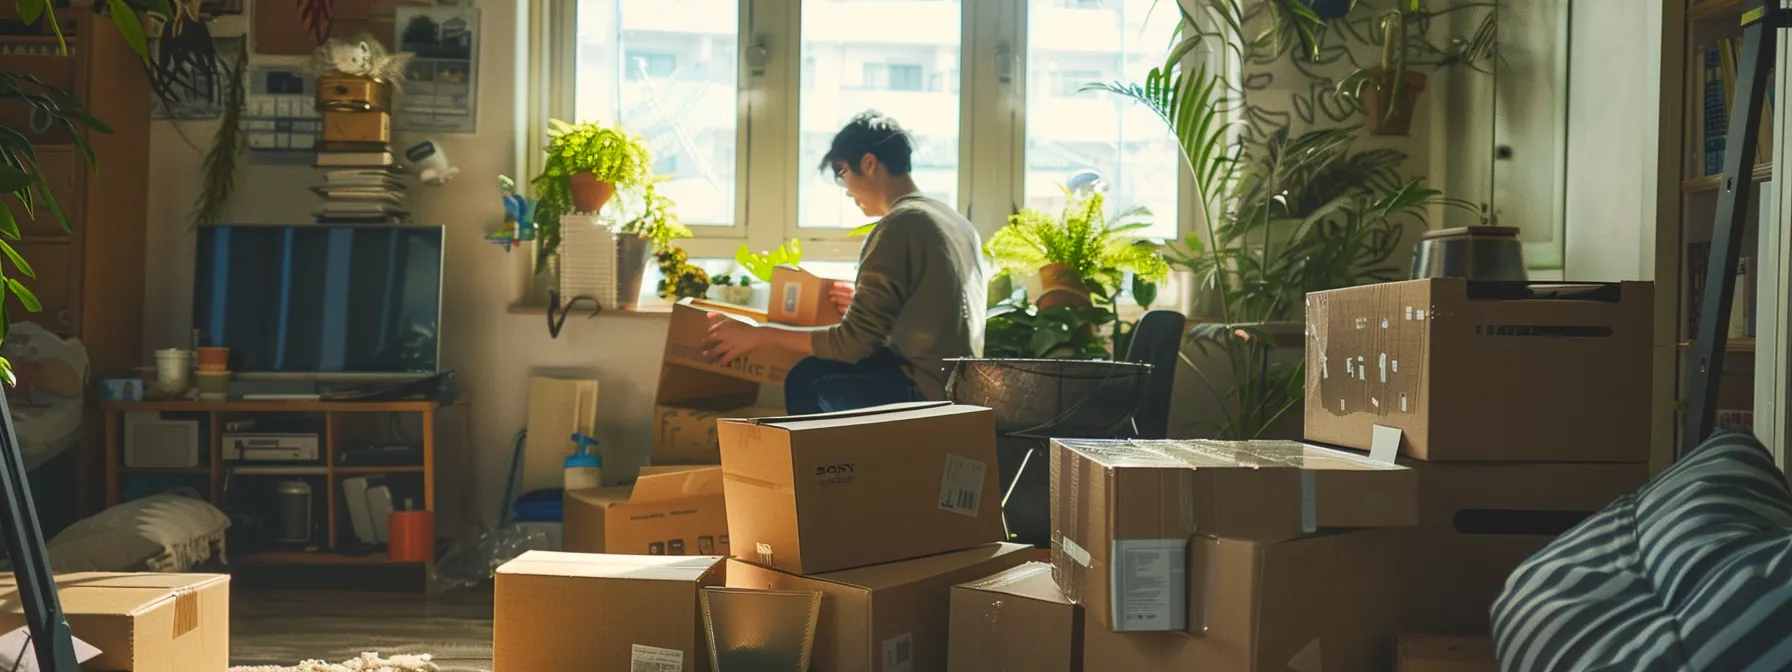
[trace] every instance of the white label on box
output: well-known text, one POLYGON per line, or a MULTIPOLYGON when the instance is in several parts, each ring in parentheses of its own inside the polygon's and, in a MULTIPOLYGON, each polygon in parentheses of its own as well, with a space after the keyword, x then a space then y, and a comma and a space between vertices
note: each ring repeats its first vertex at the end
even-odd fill
POLYGON ((684 651, 634 644, 631 647, 631 665, 630 672, 684 672, 684 651))
POLYGON ((882 643, 882 672, 913 672, 914 667, 913 658, 913 642, 912 633, 905 633, 886 640, 882 643))
POLYGON ((1112 629, 1116 631, 1174 631, 1186 628, 1187 604, 1187 538, 1118 540, 1113 543, 1111 594, 1112 629))
MULTIPOLYGON (((0 636, 0 668, 12 672, 39 672, 40 668, 27 626, 22 626, 0 636)), ((77 663, 84 663, 99 655, 100 650, 77 637, 71 637, 77 663)))
POLYGON ((792 282, 786 284, 784 289, 783 306, 783 313, 790 314, 797 312, 800 302, 802 286, 801 283, 792 282))
POLYGON ((1061 539, 1061 549, 1064 554, 1080 565, 1086 568, 1092 567, 1092 557, 1090 553, 1067 536, 1061 539))
POLYGON ((1377 424, 1373 426, 1370 458, 1378 462, 1393 464, 1396 460, 1403 433, 1401 429, 1377 424))
POLYGON ((974 517, 978 517, 981 501, 981 491, 988 466, 983 462, 964 458, 947 453, 939 502, 940 509, 974 517))

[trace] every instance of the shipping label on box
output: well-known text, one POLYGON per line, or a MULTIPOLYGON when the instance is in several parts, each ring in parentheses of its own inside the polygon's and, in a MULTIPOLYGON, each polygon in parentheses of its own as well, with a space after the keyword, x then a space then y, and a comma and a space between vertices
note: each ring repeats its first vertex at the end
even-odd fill
POLYGON ((730 532, 737 556, 793 573, 808 574, 876 564, 976 546, 1003 539, 993 414, 988 408, 943 403, 921 403, 890 406, 844 413, 723 421, 719 429, 730 532))
POLYGON ((1205 605, 1205 628, 1197 637, 1181 632, 1114 632, 1091 621, 1084 631, 1084 658, 1086 670, 1219 670, 1248 672, 1321 671, 1379 671, 1392 669, 1397 603, 1401 588, 1396 543, 1389 537, 1399 529, 1354 531, 1268 543, 1196 537, 1191 546, 1189 575, 1202 578, 1192 583, 1194 602, 1205 605))
POLYGON ((1092 623, 1121 632, 1202 630, 1200 602, 1184 599, 1196 578, 1186 575, 1189 539, 1196 535, 1264 542, 1292 539, 1330 528, 1401 527, 1417 524, 1417 484, 1411 470, 1351 453, 1287 441, 1213 441, 1209 440, 1125 441, 1054 440, 1050 460, 1054 566, 1066 596, 1084 606, 1092 623))
POLYGON ((768 321, 765 314, 736 306, 687 299, 674 306, 670 321, 664 355, 666 363, 720 374, 745 381, 764 384, 782 384, 787 372, 804 357, 796 353, 772 348, 762 348, 742 356, 725 365, 718 364, 704 354, 706 340, 709 332, 711 312, 752 324, 762 324, 768 321))
POLYGON ((779 266, 773 270, 771 282, 771 299, 767 316, 772 322, 797 326, 821 327, 837 324, 844 317, 829 296, 836 281, 818 276, 793 266, 779 266))
POLYGON ((950 628, 952 587, 1025 563, 1028 547, 1016 544, 992 543, 963 550, 848 570, 802 576, 739 560, 729 561, 727 585, 737 588, 822 592, 823 601, 811 662, 814 672, 915 672, 946 669, 950 628))
POLYGON ((496 569, 494 580, 493 667, 508 672, 561 672, 567 670, 678 670, 706 672, 710 665, 698 594, 703 587, 721 585, 725 568, 721 557, 682 557, 530 551, 496 569))
POLYGON ((1596 462, 1645 462, 1649 459, 1653 286, 1649 283, 1501 283, 1445 278, 1371 285, 1311 293, 1307 298, 1305 438, 1314 441, 1368 451, 1377 424, 1402 430, 1401 455, 1435 461, 1596 462))
POLYGON ((948 670, 1043 670, 1073 672, 1082 670, 1083 617, 1081 608, 1064 597, 1053 578, 1050 563, 1030 562, 976 581, 952 587, 948 670))

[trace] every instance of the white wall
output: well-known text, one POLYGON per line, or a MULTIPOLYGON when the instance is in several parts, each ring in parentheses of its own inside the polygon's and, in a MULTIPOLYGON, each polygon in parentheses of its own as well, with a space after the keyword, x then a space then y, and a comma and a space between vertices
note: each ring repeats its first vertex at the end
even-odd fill
MULTIPOLYGON (((482 1, 477 134, 434 136, 462 174, 445 188, 414 186, 410 192, 415 221, 447 227, 442 329, 443 366, 455 369, 470 411, 470 488, 444 474, 439 497, 447 517, 456 505, 467 506, 488 521, 495 515, 512 438, 524 426, 529 376, 536 373, 595 376, 601 380, 599 417, 609 473, 629 476, 648 453, 650 413, 667 320, 648 316, 570 318, 559 339, 549 339, 542 314, 510 314, 506 308, 525 289, 524 250, 505 253, 482 238, 503 217, 495 176, 514 173, 515 160, 517 24, 513 0, 482 1)), ((194 239, 188 232, 191 206, 199 192, 203 151, 210 146, 213 122, 155 123, 152 145, 151 210, 146 276, 146 349, 186 343, 189 328, 194 239)), ((259 223, 303 223, 316 202, 308 188, 317 177, 310 167, 243 166, 228 220, 259 223)), ((424 137, 400 134, 395 144, 405 146, 424 137)), ((458 456, 443 455, 445 470, 455 466, 458 456)))
POLYGON ((1655 229, 1658 120, 1659 42, 1650 38, 1660 34, 1660 0, 1584 0, 1572 4, 1570 43, 1568 142, 1564 277, 1573 280, 1608 281, 1653 279, 1655 272, 1655 229))

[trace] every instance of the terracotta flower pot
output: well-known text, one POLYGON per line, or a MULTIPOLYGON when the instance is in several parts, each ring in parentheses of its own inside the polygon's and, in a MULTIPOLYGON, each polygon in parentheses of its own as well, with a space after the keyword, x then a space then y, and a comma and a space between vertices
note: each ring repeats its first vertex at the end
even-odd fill
MULTIPOLYGON (((1397 107, 1390 115, 1389 105, 1391 94, 1387 84, 1365 86, 1362 91, 1362 100, 1367 126, 1371 134, 1405 136, 1409 134, 1418 95, 1423 91, 1427 78, 1423 73, 1408 71, 1404 76, 1405 89, 1397 107)), ((1376 69, 1383 82, 1387 81, 1386 70, 1376 69)))
POLYGON ((591 172, 581 172, 570 175, 569 184, 576 211, 582 213, 597 213, 615 193, 614 183, 599 181, 591 172))
POLYGON ((1078 274, 1067 266, 1060 264, 1052 264, 1040 268, 1042 288, 1041 295, 1035 303, 1039 308, 1048 308, 1062 306, 1091 306, 1092 302, 1089 292, 1083 285, 1083 280, 1078 274))

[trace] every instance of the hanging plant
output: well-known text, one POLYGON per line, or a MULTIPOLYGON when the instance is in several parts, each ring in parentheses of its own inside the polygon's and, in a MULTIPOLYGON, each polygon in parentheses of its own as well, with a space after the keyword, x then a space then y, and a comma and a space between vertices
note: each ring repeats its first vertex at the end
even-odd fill
POLYGON ((176 3, 176 15, 164 22, 158 38, 153 60, 147 64, 149 81, 152 92, 163 105, 171 109, 181 100, 208 96, 221 85, 222 68, 214 40, 202 17, 196 13, 196 6, 188 11, 188 1, 176 3))
POLYGON ((223 109, 218 130, 212 147, 204 159, 204 176, 201 194, 196 202, 192 223, 194 227, 215 223, 219 220, 233 190, 235 173, 243 142, 239 122, 240 114, 245 104, 245 86, 248 49, 240 49, 234 64, 226 73, 228 80, 223 102, 223 109))
POLYGON ((320 45, 325 43, 330 37, 333 26, 333 10, 334 0, 296 0, 301 19, 314 38, 320 45))

